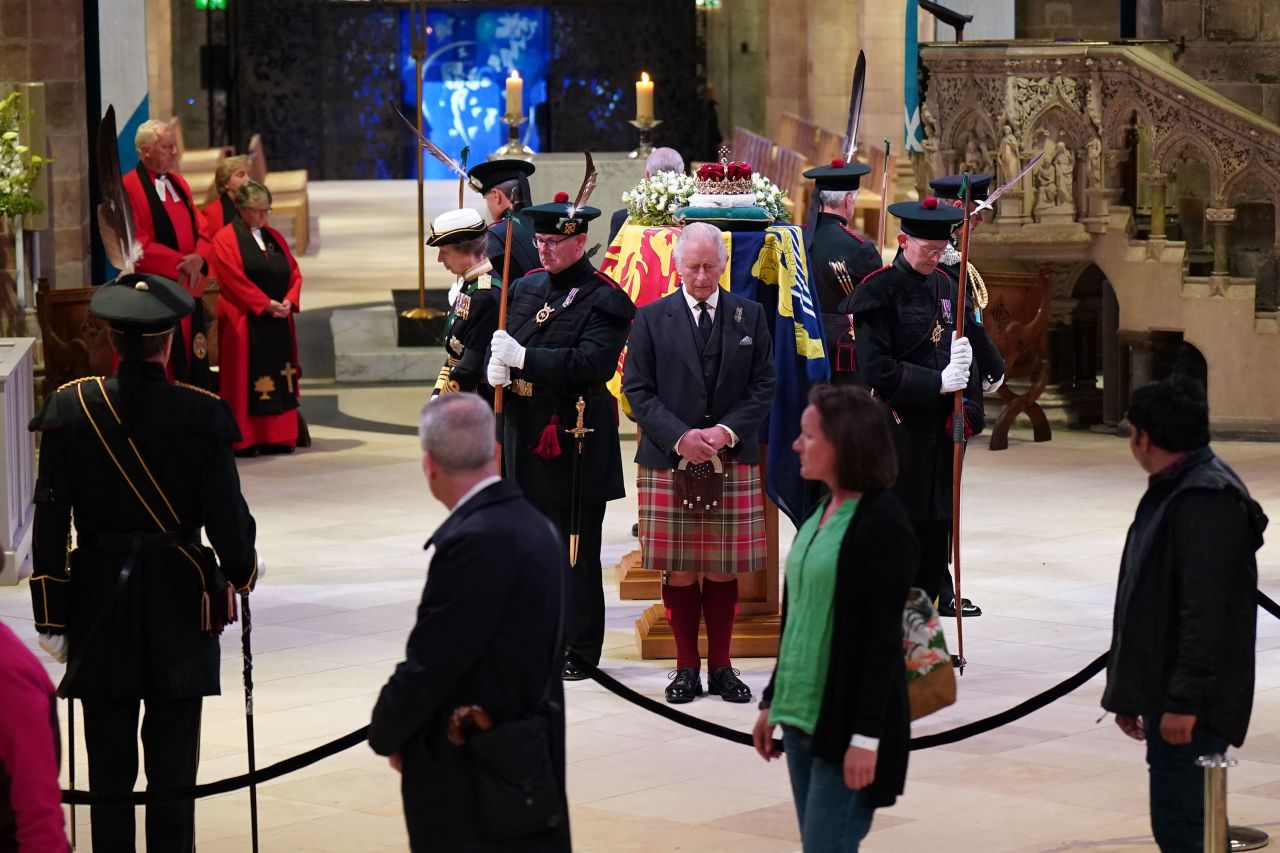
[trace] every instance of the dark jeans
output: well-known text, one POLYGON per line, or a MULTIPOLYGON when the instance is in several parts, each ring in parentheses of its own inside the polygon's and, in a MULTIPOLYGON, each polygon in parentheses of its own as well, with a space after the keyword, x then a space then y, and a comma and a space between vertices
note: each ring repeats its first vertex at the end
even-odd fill
MULTIPOLYGON (((202 698, 195 698, 146 700, 141 732, 148 791, 194 786, 198 765, 202 698)), ((141 699, 86 698, 82 700, 85 738, 88 755, 90 789, 95 793, 131 793, 138 774, 137 739, 141 699)), ((195 845, 194 800, 146 805, 146 848, 149 853, 190 853, 195 845)), ((94 853, 132 853, 135 849, 134 806, 127 805, 93 805, 90 810, 94 853)))
POLYGON ((1162 853, 1200 853, 1203 849, 1204 815, 1203 808, 1204 786, 1204 770, 1195 763, 1200 756, 1225 753, 1228 743, 1224 738, 1198 725, 1194 728, 1191 743, 1179 746, 1170 745, 1160 735, 1158 716, 1143 717, 1150 778, 1150 819, 1155 840, 1162 853))
POLYGON ((801 833, 804 853, 854 853, 869 832, 875 808, 867 804, 865 793, 847 788, 844 783, 843 768, 811 754, 811 736, 796 728, 784 725, 782 729, 785 755, 801 833))

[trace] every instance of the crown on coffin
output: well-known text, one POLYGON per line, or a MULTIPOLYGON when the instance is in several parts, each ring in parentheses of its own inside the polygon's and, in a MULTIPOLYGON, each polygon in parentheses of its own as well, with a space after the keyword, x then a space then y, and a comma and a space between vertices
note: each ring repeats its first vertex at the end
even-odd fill
POLYGON ((705 164, 698 169, 696 174, 694 192, 698 194, 715 195, 731 195, 748 194, 753 192, 751 177, 753 173, 752 167, 744 162, 732 162, 728 160, 729 151, 727 147, 720 148, 721 162, 705 164))

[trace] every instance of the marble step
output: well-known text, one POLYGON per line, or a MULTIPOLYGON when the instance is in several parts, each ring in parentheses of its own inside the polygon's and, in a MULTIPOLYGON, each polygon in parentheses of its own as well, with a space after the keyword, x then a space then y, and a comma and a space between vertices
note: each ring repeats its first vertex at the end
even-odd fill
POLYGON ((380 307, 333 311, 329 324, 333 334, 336 382, 375 383, 434 382, 445 359, 444 347, 397 347, 396 342, 396 314, 390 305, 380 307))

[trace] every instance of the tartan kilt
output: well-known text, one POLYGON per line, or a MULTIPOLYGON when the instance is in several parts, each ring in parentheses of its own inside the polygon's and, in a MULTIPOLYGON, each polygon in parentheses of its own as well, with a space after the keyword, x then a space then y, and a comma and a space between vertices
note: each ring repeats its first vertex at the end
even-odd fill
POLYGON ((639 534, 643 567, 661 572, 746 573, 764 569, 766 557, 766 533, 763 510, 763 496, 758 467, 725 460, 723 498, 720 506, 709 513, 695 514, 684 509, 675 495, 673 469, 638 468, 639 513, 639 534))

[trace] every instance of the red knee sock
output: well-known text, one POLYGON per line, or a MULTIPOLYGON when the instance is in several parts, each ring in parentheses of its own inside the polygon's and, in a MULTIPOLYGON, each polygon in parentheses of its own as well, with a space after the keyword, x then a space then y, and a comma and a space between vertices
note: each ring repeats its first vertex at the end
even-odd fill
POLYGON ((677 651, 677 668, 691 667, 697 672, 701 666, 698 644, 699 626, 701 614, 699 586, 695 583, 687 586, 662 585, 662 599, 666 609, 666 615, 673 632, 677 651))
POLYGON ((738 578, 728 581, 718 581, 704 580, 702 587, 702 612, 706 622, 708 639, 708 671, 714 673, 717 669, 731 665, 730 650, 738 598, 738 578))

